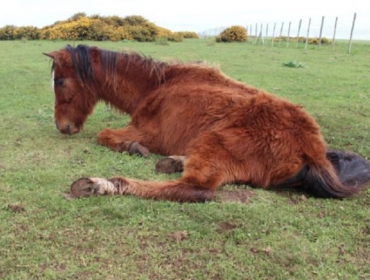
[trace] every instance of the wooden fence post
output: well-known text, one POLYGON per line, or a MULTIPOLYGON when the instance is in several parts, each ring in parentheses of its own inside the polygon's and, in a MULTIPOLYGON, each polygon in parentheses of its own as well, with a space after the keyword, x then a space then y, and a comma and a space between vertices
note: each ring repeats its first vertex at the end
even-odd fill
POLYGON ((287 39, 286 47, 288 47, 289 46, 290 36, 291 22, 289 22, 288 32, 287 39))
POLYGON ((336 35, 336 31, 337 27, 338 17, 336 17, 334 29, 332 43, 332 49, 334 49, 335 39, 336 35))
POLYGON ((263 24, 261 24, 260 33, 261 38, 262 42, 262 45, 264 45, 264 41, 263 30, 263 24))
POLYGON ((325 18, 323 15, 320 29, 319 42, 319 51, 321 48, 322 34, 324 22, 324 18, 325 18))
POLYGON ((281 44, 281 40, 282 34, 284 23, 283 21, 282 23, 280 32, 279 41, 279 47, 281 44))
POLYGON ((257 44, 258 39, 258 35, 257 34, 258 30, 257 23, 255 25, 255 43, 257 44))
POLYGON ((356 18, 356 12, 354 15, 351 31, 349 45, 348 50, 348 54, 352 53, 351 52, 352 38, 355 24, 356 18))
POLYGON ((302 19, 300 19, 298 30, 296 41, 297 41, 296 47, 298 48, 299 38, 300 32, 302 21, 302 19))
POLYGON ((274 24, 272 38, 272 48, 274 44, 274 40, 276 25, 276 21, 274 24))
POLYGON ((261 39, 262 46, 264 43, 263 35, 262 28, 263 30, 263 26, 261 23, 261 26, 259 34, 257 38, 256 44, 258 44, 258 43, 261 39))
POLYGON ((305 49, 307 49, 308 42, 309 38, 310 27, 311 23, 311 18, 309 18, 309 20, 307 32, 305 45, 305 49))

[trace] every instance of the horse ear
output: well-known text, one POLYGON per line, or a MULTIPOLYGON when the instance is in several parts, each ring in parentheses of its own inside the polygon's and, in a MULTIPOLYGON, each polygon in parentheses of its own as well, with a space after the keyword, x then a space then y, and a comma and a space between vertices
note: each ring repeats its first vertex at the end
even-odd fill
POLYGON ((56 52, 53 52, 49 53, 42 53, 42 54, 51 58, 51 59, 55 60, 56 54, 56 52))

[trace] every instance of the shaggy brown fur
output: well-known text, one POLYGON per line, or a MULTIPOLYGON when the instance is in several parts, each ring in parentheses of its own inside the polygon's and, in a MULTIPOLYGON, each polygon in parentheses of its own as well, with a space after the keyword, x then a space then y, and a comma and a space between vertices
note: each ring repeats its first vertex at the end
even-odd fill
POLYGON ((79 132, 88 115, 92 113, 95 104, 101 100, 131 116, 131 123, 123 129, 105 129, 98 134, 98 143, 120 152, 129 151, 133 144, 157 154, 186 156, 182 179, 166 182, 139 181, 120 177, 109 179, 119 188, 125 186, 124 192, 148 198, 195 202, 212 199, 216 189, 226 183, 241 182, 265 188, 277 186, 304 186, 318 196, 342 198, 353 195, 366 186, 370 180, 370 170, 367 161, 357 155, 342 153, 348 159, 341 162, 335 158, 337 151, 327 155, 326 145, 315 120, 301 107, 263 91, 235 81, 225 76, 218 70, 202 64, 169 64, 155 61, 136 53, 117 53, 86 46, 68 47, 48 54, 53 60, 55 103, 55 121, 61 133, 72 134, 79 132))

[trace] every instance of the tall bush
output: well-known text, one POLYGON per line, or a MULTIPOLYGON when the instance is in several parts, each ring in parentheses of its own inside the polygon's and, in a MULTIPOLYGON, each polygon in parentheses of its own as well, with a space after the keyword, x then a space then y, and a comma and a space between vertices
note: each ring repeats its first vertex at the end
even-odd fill
POLYGON ((216 37, 216 42, 245 42, 247 39, 247 31, 244 27, 240 26, 231 26, 223 31, 220 35, 216 37))
POLYGON ((40 29, 32 26, 18 27, 11 25, 0 28, 0 40, 30 39, 61 40, 92 40, 101 41, 108 40, 112 41, 129 40, 135 40, 141 42, 151 42, 162 37, 169 41, 181 42, 185 38, 196 38, 197 34, 193 32, 173 32, 167 29, 159 27, 149 21, 141 16, 135 15, 122 18, 118 16, 109 16, 105 17, 98 15, 94 15, 89 17, 84 13, 77 13, 66 20, 58 21, 51 25, 40 29))
POLYGON ((16 33, 17 27, 16 27, 12 25, 8 25, 1 28, 0 29, 0 40, 12 40, 16 39, 16 33))
POLYGON ((199 39, 199 35, 195 32, 186 31, 183 31, 179 32, 174 32, 183 38, 190 39, 199 39))
POLYGON ((183 41, 183 37, 177 32, 173 32, 167 29, 161 27, 157 27, 158 32, 157 36, 157 40, 160 38, 164 38, 168 41, 177 42, 181 42, 183 41))

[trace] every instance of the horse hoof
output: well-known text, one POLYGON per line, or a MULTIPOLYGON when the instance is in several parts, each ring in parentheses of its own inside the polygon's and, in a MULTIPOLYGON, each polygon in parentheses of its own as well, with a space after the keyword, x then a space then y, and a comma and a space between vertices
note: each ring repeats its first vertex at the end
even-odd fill
POLYGON ((129 155, 138 154, 144 157, 148 157, 150 154, 149 150, 145 147, 141 145, 137 142, 133 142, 129 145, 129 149, 128 151, 129 155))
POLYGON ((88 197, 97 194, 99 191, 99 185, 89 178, 81 178, 71 184, 71 193, 73 197, 77 198, 84 197, 88 197))
POLYGON ((156 172, 161 173, 171 174, 172 173, 182 172, 183 170, 183 161, 180 159, 175 158, 171 157, 166 157, 157 162, 156 167, 155 165, 156 172))

